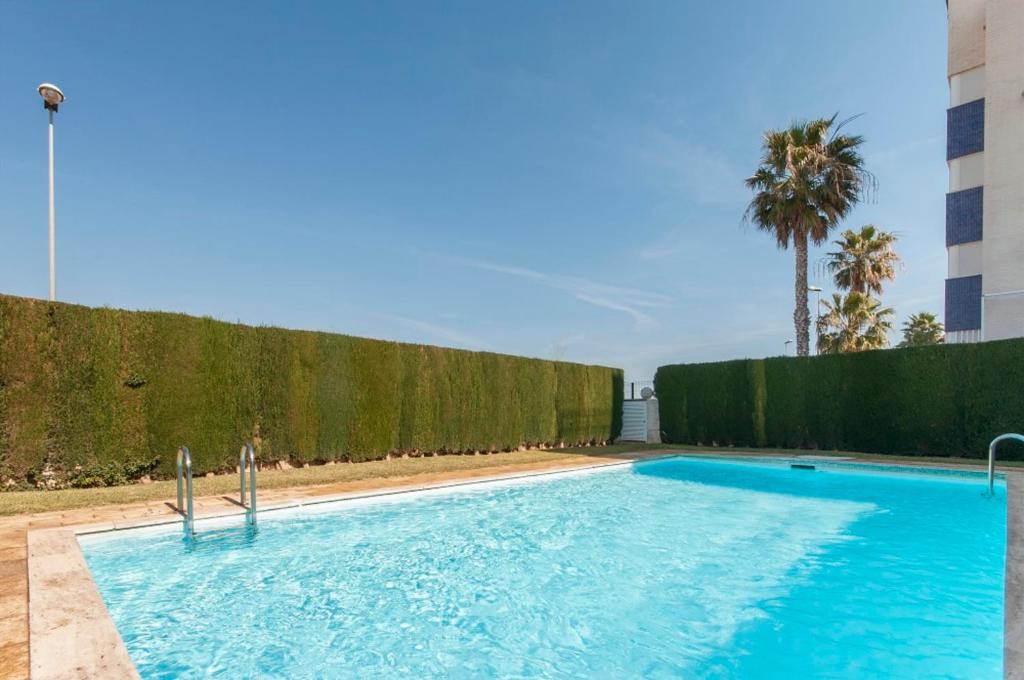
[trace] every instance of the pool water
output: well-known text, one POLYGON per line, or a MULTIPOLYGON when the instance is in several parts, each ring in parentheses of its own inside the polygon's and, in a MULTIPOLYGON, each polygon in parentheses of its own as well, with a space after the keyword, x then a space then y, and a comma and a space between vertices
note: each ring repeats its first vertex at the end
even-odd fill
POLYGON ((179 532, 82 536, 83 552, 111 614, 143 678, 215 677, 234 678, 527 678, 808 678, 922 677, 1001 678, 1005 536, 1005 485, 986 498, 984 478, 828 470, 796 470, 784 465, 677 458, 417 496, 262 514, 257 532, 238 526, 203 529, 188 543, 179 532))

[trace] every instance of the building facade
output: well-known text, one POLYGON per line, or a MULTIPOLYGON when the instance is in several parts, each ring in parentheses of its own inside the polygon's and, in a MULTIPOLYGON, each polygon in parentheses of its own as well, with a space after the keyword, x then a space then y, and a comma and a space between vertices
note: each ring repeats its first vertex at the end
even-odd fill
POLYGON ((947 342, 971 342, 1024 336, 1024 0, 948 0, 948 68, 950 107, 947 112, 947 160, 949 172, 949 192, 946 197, 946 243, 948 255, 948 273, 945 285, 945 314, 947 342))

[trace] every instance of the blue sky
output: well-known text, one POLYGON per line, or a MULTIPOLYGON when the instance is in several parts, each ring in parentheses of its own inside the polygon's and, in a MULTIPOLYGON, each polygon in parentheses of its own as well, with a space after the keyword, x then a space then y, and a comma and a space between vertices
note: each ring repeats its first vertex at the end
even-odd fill
POLYGON ((880 189, 844 226, 874 223, 897 234, 904 267, 883 298, 902 318, 919 310, 942 312, 944 250, 946 17, 944 4, 933 0, 829 2, 589 2, 446 3, 0 3, 0 292, 42 298, 47 292, 46 118, 34 86, 43 81, 57 82, 69 96, 57 119, 58 298, 81 304, 178 311, 224 319, 621 366, 631 378, 649 378, 660 364, 780 354, 792 331, 793 257, 741 221, 749 196, 741 183, 757 164, 761 132, 802 117, 863 114, 851 128, 868 139, 864 151, 880 189))

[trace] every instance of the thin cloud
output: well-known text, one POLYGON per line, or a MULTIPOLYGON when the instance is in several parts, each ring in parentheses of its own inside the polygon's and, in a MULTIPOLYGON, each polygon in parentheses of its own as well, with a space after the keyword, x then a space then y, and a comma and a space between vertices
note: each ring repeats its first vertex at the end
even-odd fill
POLYGON ((683 194, 696 203, 725 204, 742 203, 750 199, 743 180, 749 175, 749 170, 741 167, 719 150, 707 146, 687 132, 676 132, 661 124, 613 120, 590 135, 592 142, 605 147, 622 157, 626 162, 635 166, 639 177, 676 195, 683 194))
POLYGON ((573 334, 556 340, 552 345, 551 354, 551 358, 555 360, 565 360, 568 349, 571 345, 577 345, 584 341, 585 337, 583 334, 573 334))
POLYGON ((381 319, 425 334, 432 338, 439 339, 451 344, 473 349, 482 348, 482 344, 478 339, 447 327, 428 321, 391 314, 373 312, 372 314, 381 319))
POLYGON ((622 313, 630 317, 638 330, 648 330, 658 328, 661 324, 643 309, 665 306, 673 302, 668 296, 647 291, 601 283, 578 277, 541 272, 525 268, 469 259, 454 258, 459 264, 485 271, 513 276, 535 282, 540 285, 565 292, 579 300, 593 306, 622 313))
POLYGON ((748 357, 773 356, 781 355, 785 351, 784 340, 792 337, 793 325, 776 319, 769 322, 753 322, 750 328, 738 327, 727 327, 714 331, 687 330, 678 334, 680 339, 640 344, 633 342, 623 344, 607 343, 587 359, 595 363, 618 366, 626 370, 627 375, 652 379, 657 366, 679 363, 694 363, 708 361, 720 361, 748 357))
POLYGON ((699 202, 716 203, 742 202, 748 198, 743 184, 746 174, 721 154, 687 138, 677 136, 660 129, 653 129, 637 137, 637 146, 632 150, 639 159, 660 170, 671 185, 679 186, 699 202))
POLYGON ((681 230, 673 230, 649 243, 634 250, 633 254, 640 259, 647 260, 656 260, 670 258, 678 258, 682 256, 697 254, 701 252, 701 245, 694 239, 685 235, 681 230))
POLYGON ((911 154, 916 157, 921 158, 921 150, 931 148, 937 151, 944 151, 943 144, 946 138, 940 134, 914 140, 900 145, 888 147, 882 150, 867 154, 868 165, 876 163, 882 164, 899 161, 904 157, 911 154))
POLYGON ((910 310, 911 314, 920 311, 935 311, 944 307, 944 300, 942 294, 938 292, 934 294, 920 295, 904 298, 893 296, 894 299, 884 299, 883 301, 886 306, 910 310))

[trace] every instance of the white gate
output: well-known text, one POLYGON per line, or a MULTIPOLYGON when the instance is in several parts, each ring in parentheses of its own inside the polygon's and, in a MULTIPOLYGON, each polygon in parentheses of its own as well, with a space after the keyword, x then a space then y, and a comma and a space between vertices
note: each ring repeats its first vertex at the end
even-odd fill
POLYGON ((655 398, 645 400, 641 399, 623 401, 623 421, 620 441, 655 443, 660 443, 660 424, 658 412, 658 403, 655 398))

